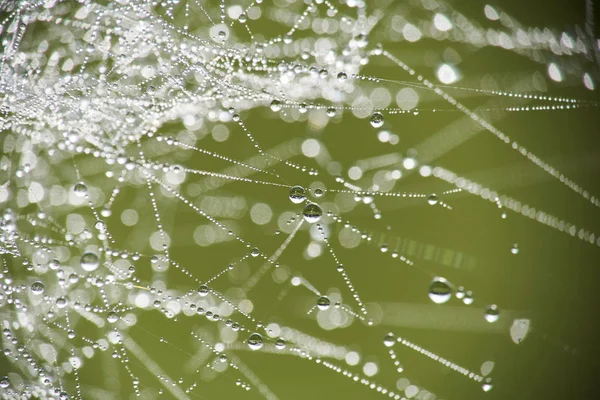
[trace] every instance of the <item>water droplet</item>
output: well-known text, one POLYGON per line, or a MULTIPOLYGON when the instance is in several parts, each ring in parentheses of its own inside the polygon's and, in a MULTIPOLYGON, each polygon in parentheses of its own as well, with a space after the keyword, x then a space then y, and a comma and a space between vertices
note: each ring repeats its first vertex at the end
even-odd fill
POLYGON ((498 321, 500 312, 496 304, 492 305, 490 305, 486 307, 485 314, 485 318, 488 322, 493 323, 497 321, 498 321))
POLYGON ((318 198, 323 196, 324 194, 324 190, 320 188, 317 188, 313 190, 314 196, 318 198))
POLYGON ((325 296, 321 296, 317 301, 317 308, 318 306, 319 310, 324 310, 322 311, 329 309, 331 303, 329 298, 325 296))
POLYGON ((517 243, 513 244, 513 245, 511 249, 511 253, 516 255, 517 254, 519 253, 519 248, 517 243))
POLYGON ((285 348, 286 346, 285 340, 281 338, 280 338, 276 340, 275 345, 277 349, 281 350, 285 348))
POLYGON ((238 21, 241 23, 245 23, 247 20, 247 14, 245 13, 241 13, 238 17, 238 21))
POLYGON ((304 207, 303 211, 303 215, 305 220, 310 223, 314 223, 318 222, 321 218, 322 214, 322 210, 321 208, 318 204, 314 203, 309 203, 304 207))
POLYGON ((383 342, 386 347, 390 347, 393 346, 396 341, 395 336, 391 333, 389 333, 384 337, 383 342))
POLYGON ((271 102, 270 106, 271 110, 275 112, 277 112, 281 110, 282 109, 282 105, 280 101, 275 99, 271 102))
POLYGON ((429 296, 432 301, 437 304, 441 304, 447 302, 451 298, 452 294, 452 290, 449 283, 446 279, 440 277, 436 277, 430 284, 429 289, 429 296))
POLYGON ((75 183, 74 190, 75 195, 82 198, 86 196, 87 192, 87 188, 85 184, 81 182, 80 182, 76 184, 75 183))
POLYGON ((99 260, 98 256, 94 253, 89 252, 82 255, 80 260, 81 266, 85 271, 89 272, 93 271, 97 269, 99 265, 99 260))
POLYGON ((201 285, 198 289, 198 294, 203 297, 209 294, 209 289, 207 285, 201 285))
POLYGON ((262 336, 258 333, 253 333, 248 337, 247 342, 248 345, 251 350, 259 350, 263 345, 263 340, 262 336))
POLYGON ((438 199, 436 195, 437 194, 430 194, 428 197, 427 202, 428 200, 429 205, 436 205, 438 203, 438 199))
POLYGON ((67 337, 70 339, 74 339, 76 336, 75 332, 73 330, 69 330, 67 334, 67 337))
POLYGON ((347 74, 344 72, 339 72, 337 76, 338 80, 343 81, 345 81, 347 78, 347 74))
POLYGON ((467 291, 464 296, 463 299, 463 303, 467 305, 469 305, 473 303, 474 299, 471 291, 467 291))
POLYGON ((49 263, 48 265, 51 270, 57 270, 60 266, 60 262, 56 259, 52 259, 49 263))
POLYGON ((380 251, 384 253, 388 251, 388 245, 384 243, 384 244, 381 245, 380 250, 380 251))
POLYGON ((336 112, 335 108, 331 107, 329 107, 326 111, 327 116, 330 117, 330 118, 335 116, 336 112))
POLYGON ((378 128, 382 126, 383 126, 384 118, 382 114, 378 112, 376 112, 372 114, 370 121, 371 126, 375 127, 373 128, 378 128))
POLYGON ((483 383, 482 387, 483 391, 487 392, 491 390, 493 387, 494 386, 490 383, 488 382, 484 382, 486 383, 483 383))
POLYGON ((253 257, 257 257, 260 253, 259 249, 257 247, 253 247, 251 250, 251 256, 253 257))
POLYGON ((115 312, 109 312, 107 315, 107 321, 110 323, 114 323, 118 321, 119 317, 117 313, 115 312))
POLYGON ((37 295, 44 293, 45 287, 43 283, 39 281, 35 281, 31 286, 31 292, 37 295))
POLYGON ((297 204, 301 203, 306 199, 306 195, 305 190, 303 187, 299 186, 292 186, 294 187, 290 188, 289 194, 289 198, 292 203, 297 204))
POLYGON ((10 386, 10 381, 8 377, 6 376, 2 376, 4 377, 0 378, 0 388, 6 388, 10 386))

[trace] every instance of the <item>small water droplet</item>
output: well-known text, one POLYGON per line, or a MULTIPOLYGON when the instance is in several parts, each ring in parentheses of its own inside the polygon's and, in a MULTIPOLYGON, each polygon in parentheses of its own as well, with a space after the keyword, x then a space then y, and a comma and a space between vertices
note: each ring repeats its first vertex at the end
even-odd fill
POLYGON ((384 337, 383 342, 386 347, 390 347, 393 346, 396 341, 395 336, 391 333, 389 333, 384 337))
POLYGON ((496 304, 492 305, 490 305, 486 307, 485 314, 485 318, 488 322, 493 323, 497 321, 498 321, 500 312, 496 304))
POLYGON ((384 118, 382 114, 378 112, 376 112, 372 114, 370 121, 371 126, 375 127, 373 128, 378 128, 382 126, 383 126, 384 120, 384 118))
POLYGON ((438 199, 436 195, 437 194, 430 194, 427 200, 429 205, 435 205, 438 203, 438 199))

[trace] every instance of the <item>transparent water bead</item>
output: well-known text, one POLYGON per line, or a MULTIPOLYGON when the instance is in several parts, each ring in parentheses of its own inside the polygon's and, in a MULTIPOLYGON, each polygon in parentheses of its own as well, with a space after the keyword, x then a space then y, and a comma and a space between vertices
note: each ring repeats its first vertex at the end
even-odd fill
POLYGON ((282 105, 280 101, 275 99, 276 100, 272 100, 271 104, 270 102, 270 107, 272 111, 277 112, 281 110, 282 109, 282 105))
POLYGON ((389 334, 386 334, 383 340, 383 342, 386 347, 390 347, 394 345, 396 341, 396 340, 395 336, 391 333, 387 333, 389 334))
POLYGON ((430 194, 427 200, 429 205, 436 205, 438 203, 438 199, 436 194, 430 194))
POLYGON ((384 118, 382 114, 378 112, 374 112, 376 113, 373 113, 370 119, 370 123, 372 127, 377 128, 383 126, 384 120, 384 118))
POLYGON ((275 343, 275 347, 279 350, 283 350, 286 346, 286 343, 284 339, 280 338, 278 339, 277 339, 275 343))
POLYGON ((441 277, 436 277, 430 284, 428 294, 430 298, 434 303, 439 304, 446 303, 452 296, 452 289, 450 285, 447 280, 441 277))
POLYGON ((321 296, 317 301, 317 308, 318 306, 319 310, 324 310, 322 311, 329 309, 331 303, 329 298, 325 296, 321 296))
POLYGON ((109 312, 107 315, 107 321, 110 323, 114 323, 118 321, 119 317, 117 313, 115 312, 109 312))
POLYGON ((87 252, 82 255, 80 261, 81 266, 85 271, 90 272, 91 272, 97 269, 99 265, 99 258, 95 253, 87 252))
POLYGON ((297 204, 302 203, 306 198, 306 192, 304 188, 300 186, 293 186, 289 191, 289 198, 292 203, 297 204))
POLYGON ((80 182, 76 184, 75 183, 74 189, 73 189, 76 196, 82 198, 86 196, 87 192, 87 187, 84 183, 80 182))
POLYGON ((496 304, 493 305, 490 305, 486 307, 485 313, 484 315, 486 320, 491 323, 498 321, 500 312, 496 304))
POLYGON ((31 286, 31 292, 37 295, 44 293, 45 287, 43 283, 39 281, 35 281, 31 286))
POLYGON ((4 377, 0 378, 0 388, 4 388, 4 389, 9 387, 10 385, 10 381, 8 377, 6 376, 2 376, 4 377))
POLYGON ((207 296, 209 292, 209 289, 207 285, 200 285, 198 289, 198 294, 203 297, 207 296))
POLYGON ((519 253, 519 248, 517 243, 513 244, 513 245, 511 249, 511 253, 515 255, 519 253))
POLYGON ((307 204, 303 210, 303 215, 305 220, 310 223, 315 223, 319 221, 321 219, 322 215, 322 210, 320 206, 318 204, 314 203, 309 203, 311 204, 307 204))
POLYGON ((263 347, 263 340, 262 336, 258 333, 253 333, 248 337, 247 341, 248 347, 252 350, 258 350, 263 347))

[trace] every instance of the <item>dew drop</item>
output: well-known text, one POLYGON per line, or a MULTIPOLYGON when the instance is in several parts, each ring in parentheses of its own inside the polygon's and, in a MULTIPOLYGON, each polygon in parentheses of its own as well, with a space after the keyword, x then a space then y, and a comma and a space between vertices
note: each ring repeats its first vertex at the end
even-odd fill
POLYGON ((270 106, 271 110, 275 112, 277 112, 281 110, 282 109, 282 105, 280 101, 275 99, 271 102, 270 106))
POLYGON ((437 304, 441 304, 447 302, 451 298, 452 294, 452 290, 447 280, 441 277, 437 277, 430 283, 429 290, 429 296, 432 301, 437 304))
POLYGON ((114 323, 118 321, 119 317, 117 313, 115 312, 109 312, 107 315, 107 321, 110 323, 114 323))
POLYGON ((395 336, 391 333, 389 333, 384 337, 383 342, 386 347, 390 347, 393 346, 396 341, 395 336))
POLYGON ((317 301, 317 307, 321 310, 323 311, 329 309, 331 303, 329 298, 325 296, 321 296, 317 301))
POLYGON ((279 350, 281 350, 285 348, 286 346, 285 340, 281 338, 278 338, 275 343, 275 347, 279 350))
POLYGON ((82 198, 86 196, 87 192, 87 188, 85 184, 81 182, 78 183, 74 185, 74 192, 76 196, 82 198))
POLYGON ((289 194, 289 198, 292 203, 297 204, 302 203, 306 198, 306 193, 304 188, 300 186, 292 186, 294 187, 290 188, 289 194))
POLYGON ((44 293, 45 287, 43 283, 39 281, 35 281, 31 286, 31 292, 37 295, 44 293))
POLYGON ((511 253, 515 255, 519 253, 519 248, 517 243, 513 244, 513 245, 511 249, 511 253))
POLYGON ((251 256, 253 257, 257 257, 260 253, 259 249, 257 247, 253 247, 251 250, 251 256))
POLYGON ((8 388, 10 385, 10 381, 8 377, 6 376, 2 376, 4 377, 0 378, 0 388, 8 388))
POLYGON ((201 285, 198 289, 198 294, 203 297, 207 296, 209 292, 209 289, 207 285, 201 285))
POLYGON ((322 210, 321 208, 318 204, 314 203, 309 203, 304 207, 303 211, 303 215, 305 220, 310 223, 314 223, 318 222, 321 218, 322 214, 322 210))
POLYGON ((436 205, 438 203, 438 199, 436 195, 437 194, 430 194, 427 200, 429 205, 436 205))
POLYGON ((486 320, 491 323, 498 321, 500 312, 496 304, 493 305, 490 305, 486 307, 485 313, 484 315, 486 320))
POLYGON ((91 272, 97 269, 99 265, 99 259, 97 255, 95 253, 87 252, 82 255, 80 261, 81 266, 85 271, 90 272, 91 272))
POLYGON ((258 333, 253 333, 248 337, 247 342, 248 345, 251 350, 259 350, 263 345, 263 340, 262 336, 258 333))
POLYGON ((383 126, 384 118, 382 114, 378 112, 376 112, 372 114, 370 121, 371 126, 375 128, 379 128, 379 127, 383 126))

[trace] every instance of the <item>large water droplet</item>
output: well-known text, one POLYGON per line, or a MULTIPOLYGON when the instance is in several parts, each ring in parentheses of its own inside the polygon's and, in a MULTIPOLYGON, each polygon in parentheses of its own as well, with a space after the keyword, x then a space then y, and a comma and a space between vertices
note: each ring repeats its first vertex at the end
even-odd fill
POLYGON ((253 333, 248 337, 247 342, 248 345, 251 350, 259 350, 263 345, 263 340, 262 336, 258 333, 253 333))
POLYGON ((37 295, 44 293, 45 287, 43 283, 39 281, 35 281, 31 286, 31 292, 37 295))
POLYGON ((107 315, 107 321, 110 323, 114 323, 118 321, 119 317, 117 313, 115 312, 109 312, 107 315))
POLYGON ((282 105, 280 101, 275 99, 271 102, 270 106, 271 110, 275 112, 277 112, 281 110, 282 109, 282 105))
POLYGON ((91 272, 97 269, 99 265, 99 260, 98 256, 94 253, 88 252, 82 255, 80 260, 81 266, 85 271, 90 272, 91 272))
POLYGON ((200 296, 204 297, 204 296, 208 295, 209 291, 209 289, 207 285, 202 285, 198 288, 198 292, 200 296))
POLYGON ((297 204, 302 203, 306 198, 306 193, 304 188, 300 186, 292 186, 294 187, 290 188, 289 194, 289 198, 292 203, 297 204))
POLYGON ((306 205, 303 211, 303 215, 305 220, 310 223, 314 223, 319 221, 321 218, 322 214, 322 210, 320 206, 315 203, 311 203, 306 205))
POLYGON ((452 294, 452 290, 450 285, 446 279, 440 277, 436 277, 430 284, 429 289, 429 296, 432 301, 437 304, 441 304, 447 302, 451 298, 452 294))
POLYGON ((87 188, 85 184, 81 182, 80 182, 76 184, 75 183, 74 190, 75 195, 82 198, 86 196, 87 192, 87 188))
POLYGON ((435 205, 438 203, 438 199, 436 195, 437 194, 430 194, 427 200, 429 205, 435 205))
POLYGON ((317 307, 321 310, 325 310, 329 309, 331 303, 329 298, 325 296, 321 296, 317 301, 317 307))

